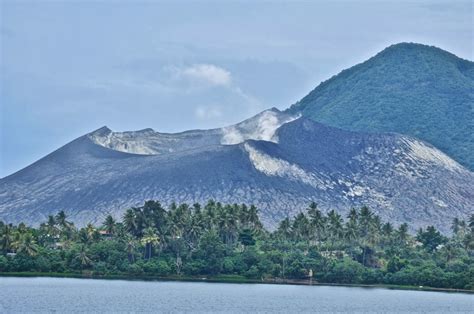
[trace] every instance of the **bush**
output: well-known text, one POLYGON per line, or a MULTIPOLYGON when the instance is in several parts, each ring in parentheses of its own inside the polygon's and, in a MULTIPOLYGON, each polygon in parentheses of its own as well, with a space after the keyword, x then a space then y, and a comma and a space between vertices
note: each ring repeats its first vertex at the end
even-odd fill
POLYGON ((185 264, 183 268, 183 272, 188 275, 198 275, 203 273, 203 271, 206 267, 205 263, 203 261, 199 260, 194 260, 185 264))
POLYGON ((36 271, 35 266, 35 259, 29 256, 22 254, 17 254, 16 256, 10 259, 9 265, 9 271, 20 272, 32 271, 36 271))
POLYGON ((363 274, 362 282, 365 284, 375 284, 382 283, 384 279, 384 273, 379 269, 372 269, 366 268, 363 274))
POLYGON ((53 269, 51 267, 51 263, 49 260, 46 256, 38 256, 36 259, 35 264, 35 268, 41 272, 49 272, 53 269))
POLYGON ((94 264, 93 269, 94 273, 98 275, 103 275, 107 274, 108 271, 107 264, 104 262, 101 261, 94 264))
POLYGON ((8 271, 9 265, 8 260, 5 256, 1 255, 0 256, 0 272, 4 272, 8 271))
POLYGON ((229 274, 233 273, 235 268, 233 260, 231 257, 227 257, 224 259, 223 266, 223 272, 229 274))
POLYGON ((143 273, 143 269, 139 263, 134 263, 136 264, 129 264, 127 268, 127 272, 130 274, 135 275, 142 275, 143 273))
POLYGON ((143 269, 145 273, 150 274, 161 276, 165 276, 170 274, 171 272, 171 268, 166 261, 162 260, 152 260, 145 262, 143 265, 143 269))
POLYGON ((296 259, 295 259, 287 266, 287 270, 286 271, 285 276, 288 277, 299 279, 306 278, 308 274, 303 264, 300 260, 296 259))
POLYGON ((324 278, 327 282, 342 283, 350 283, 355 284, 363 282, 363 278, 365 271, 365 267, 361 264, 349 258, 346 258, 341 261, 336 262, 332 268, 325 274, 324 278))
POLYGON ((250 278, 259 278, 261 274, 257 266, 253 265, 249 270, 244 273, 245 277, 250 278))
POLYGON ((389 261, 387 265, 387 271, 391 273, 394 273, 400 270, 404 267, 405 267, 407 263, 406 260, 401 259, 397 256, 393 256, 389 261))

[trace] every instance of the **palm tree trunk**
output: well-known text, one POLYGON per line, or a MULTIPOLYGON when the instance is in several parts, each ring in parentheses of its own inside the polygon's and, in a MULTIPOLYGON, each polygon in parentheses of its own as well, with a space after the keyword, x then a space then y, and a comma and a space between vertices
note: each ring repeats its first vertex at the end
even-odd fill
POLYGON ((366 249, 366 247, 364 244, 363 250, 363 254, 362 265, 365 266, 366 249))

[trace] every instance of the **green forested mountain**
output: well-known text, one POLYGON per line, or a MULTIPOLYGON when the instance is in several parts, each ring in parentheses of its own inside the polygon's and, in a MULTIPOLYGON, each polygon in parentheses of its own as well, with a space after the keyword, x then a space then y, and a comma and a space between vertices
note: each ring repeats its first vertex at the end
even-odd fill
POLYGON ((298 112, 319 122, 348 130, 376 132, 395 132, 413 136, 429 142, 445 152, 472 171, 474 167, 474 62, 461 59, 450 53, 435 47, 410 43, 400 43, 389 47, 365 62, 350 68, 322 83, 300 101, 292 106, 289 111, 298 112))

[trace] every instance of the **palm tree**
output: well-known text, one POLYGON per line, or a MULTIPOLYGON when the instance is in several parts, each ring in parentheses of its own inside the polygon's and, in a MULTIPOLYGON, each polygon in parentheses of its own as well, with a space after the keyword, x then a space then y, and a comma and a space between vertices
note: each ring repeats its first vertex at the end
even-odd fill
POLYGON ((390 237, 392 235, 393 231, 393 227, 391 223, 389 222, 388 222, 384 224, 382 228, 382 232, 385 237, 390 237))
POLYGON ((313 202, 311 202, 307 209, 307 213, 309 217, 311 217, 315 215, 317 210, 318 210, 317 207, 318 206, 317 203, 313 202))
POLYGON ((382 228, 382 221, 380 217, 380 216, 374 214, 372 217, 373 217, 371 225, 372 229, 371 231, 373 231, 377 233, 380 233, 382 228))
POLYGON ((90 223, 88 223, 86 227, 86 232, 89 243, 90 241, 91 243, 94 238, 97 231, 94 226, 90 223))
POLYGON ((196 215, 200 215, 201 213, 201 204, 197 203, 194 203, 193 206, 193 214, 196 215))
POLYGON ((171 238, 181 237, 183 233, 183 211, 178 208, 179 207, 174 204, 172 204, 169 209, 168 214, 167 225, 166 230, 166 234, 171 238))
POLYGON ((160 243, 160 239, 158 235, 157 236, 157 232, 156 228, 152 227, 149 227, 144 230, 144 234, 141 240, 142 245, 146 246, 145 247, 145 259, 150 259, 152 256, 153 245, 157 245, 160 243))
POLYGON ((349 219, 346 224, 344 230, 344 237, 345 239, 348 243, 351 248, 353 248, 355 243, 358 238, 358 227, 357 220, 353 218, 349 217, 349 219))
POLYGON ((49 215, 48 218, 46 225, 47 234, 48 238, 52 239, 56 239, 56 238, 59 234, 59 230, 54 216, 53 215, 49 215))
POLYGON ((87 248, 85 245, 81 245, 79 251, 76 255, 76 257, 79 261, 81 265, 81 270, 83 270, 86 266, 90 265, 92 261, 88 254, 87 248))
POLYGON ((404 245, 406 245, 406 243, 408 239, 408 224, 404 223, 401 225, 400 225, 396 233, 397 241, 398 239, 399 244, 404 245))
POLYGON ((281 221, 278 227, 277 232, 279 234, 285 239, 291 238, 290 237, 292 233, 291 228, 291 220, 288 218, 290 217, 287 217, 281 221))
POLYGON ((471 229, 473 233, 474 231, 474 214, 472 214, 469 219, 469 226, 471 229))
POLYGON ((372 225, 371 227, 373 220, 373 214, 368 207, 364 206, 361 209, 359 216, 359 223, 360 237, 365 241, 370 232, 372 225))
POLYGON ((21 235, 18 240, 14 243, 14 247, 16 248, 18 254, 19 253, 23 253, 29 256, 33 256, 37 254, 38 248, 36 241, 31 233, 27 232, 22 234, 21 235))
POLYGON ((60 211, 55 217, 56 223, 61 228, 62 238, 63 236, 66 240, 70 240, 73 236, 74 226, 72 222, 67 221, 67 217, 64 211, 60 211))
POLYGON ((328 214, 328 230, 330 234, 331 243, 331 247, 334 247, 335 242, 341 239, 343 234, 343 221, 342 217, 333 210, 331 210, 328 214))
POLYGON ((233 243, 237 240, 240 223, 239 216, 240 216, 239 207, 236 205, 229 207, 228 216, 228 226, 229 230, 228 230, 230 237, 230 242, 233 243))
POLYGON ((67 216, 66 215, 64 211, 63 210, 59 212, 58 213, 55 218, 56 218, 57 223, 60 225, 64 225, 66 221, 67 216))
POLYGON ((25 223, 21 222, 22 223, 19 223, 17 227, 17 231, 20 233, 26 233, 28 230, 28 228, 25 223))
POLYGON ((129 262, 132 263, 135 261, 135 252, 137 244, 137 243, 134 237, 128 234, 124 237, 125 244, 127 248, 127 253, 129 262))
POLYGON ((441 253, 441 254, 445 256, 447 264, 448 263, 455 257, 455 256, 457 252, 456 247, 453 242, 449 242, 442 248, 441 253))
POLYGON ((259 219, 258 214, 258 209, 253 205, 251 205, 248 211, 248 220, 250 225, 253 229, 258 230, 262 228, 262 225, 259 219))
POLYGON ((370 226, 370 230, 367 241, 372 247, 376 247, 379 243, 380 238, 381 222, 380 217, 375 215, 370 226))
POLYGON ((222 208, 220 208, 220 209, 216 216, 216 220, 217 224, 218 232, 222 239, 225 244, 226 242, 226 235, 228 228, 227 222, 228 224, 227 215, 227 211, 226 211, 222 208))
POLYGON ((108 215, 105 220, 103 224, 104 227, 106 232, 110 234, 114 234, 116 229, 116 223, 114 218, 110 215, 108 215))
POLYGON ((239 225, 237 214, 234 207, 227 205, 225 207, 221 208, 217 215, 217 225, 219 230, 219 234, 221 235, 223 241, 226 245, 230 245, 234 243, 236 239, 238 231, 238 223, 239 225))
POLYGON ((185 237, 188 245, 191 250, 193 250, 196 246, 199 238, 202 232, 202 219, 201 215, 193 215, 193 217, 189 227, 186 231, 185 237))
POLYGON ((466 234, 462 242, 463 245, 466 250, 474 250, 474 233, 472 232, 467 234, 466 234))
POLYGON ((321 211, 316 208, 312 209, 310 204, 310 207, 311 211, 309 211, 310 226, 313 238, 317 241, 318 245, 322 240, 323 236, 325 232, 325 218, 321 211))
POLYGON ((382 240, 383 238, 382 244, 384 248, 392 243, 393 237, 394 228, 390 222, 388 222, 384 224, 381 229, 382 235, 382 240))
POLYGON ((70 227, 71 224, 68 220, 67 222, 67 217, 64 211, 60 211, 56 216, 55 218, 57 223, 61 228, 65 229, 69 227, 70 227))
POLYGON ((205 205, 204 210, 204 221, 203 219, 205 229, 207 230, 211 230, 213 228, 215 220, 216 207, 216 203, 212 200, 211 200, 205 205))
POLYGON ((460 221, 457 217, 455 218, 454 218, 451 225, 451 229, 453 232, 453 234, 457 235, 459 231, 459 225, 460 221))
POLYGON ((361 242, 363 253, 362 259, 362 263, 365 267, 366 257, 367 253, 370 249, 369 245, 374 243, 376 240, 376 236, 372 234, 378 228, 378 224, 380 224, 380 221, 374 220, 374 215, 370 209, 366 206, 363 206, 360 211, 359 216, 359 234, 361 242))
POLYGON ((351 208, 347 217, 348 221, 346 222, 344 235, 345 239, 349 242, 350 246, 353 247, 354 242, 358 237, 358 222, 359 214, 356 208, 351 208))
POLYGON ((147 220, 143 211, 139 208, 132 208, 133 211, 135 216, 135 226, 136 224, 135 231, 135 236, 139 237, 143 236, 144 229, 146 228, 147 220))
POLYGON ((133 208, 131 208, 126 210, 123 216, 122 220, 126 231, 133 235, 137 235, 137 223, 135 211, 133 208))
POLYGON ((463 236, 469 232, 469 227, 465 220, 461 220, 459 223, 460 232, 461 236, 463 236))
POLYGON ((14 240, 14 236, 13 234, 14 230, 12 224, 5 224, 1 230, 0 239, 0 246, 3 252, 6 253, 10 251, 12 247, 12 244, 14 240))
POLYGON ((243 228, 248 228, 250 227, 249 222, 248 208, 245 204, 241 204, 239 207, 239 219, 241 223, 243 228))
POLYGON ((191 217, 191 212, 187 204, 182 204, 177 207, 172 207, 169 212, 169 224, 170 229, 167 231, 171 233, 171 237, 182 237, 186 229, 189 224, 191 217))
POLYGON ((356 223, 358 222, 359 214, 356 208, 351 208, 347 217, 349 220, 350 221, 354 222, 352 223, 356 223))
POLYGON ((300 212, 295 218, 293 222, 292 229, 294 237, 295 235, 296 240, 305 241, 309 241, 310 230, 310 226, 309 221, 306 216, 303 212, 300 212))

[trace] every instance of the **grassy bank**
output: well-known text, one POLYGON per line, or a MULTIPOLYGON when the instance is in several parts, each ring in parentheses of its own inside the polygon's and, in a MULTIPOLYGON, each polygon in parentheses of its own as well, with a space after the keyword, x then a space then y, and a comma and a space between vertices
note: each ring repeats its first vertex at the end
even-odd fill
POLYGON ((414 286, 396 285, 376 284, 371 285, 365 284, 349 284, 327 283, 318 282, 310 280, 302 280, 273 278, 267 279, 252 279, 237 275, 220 275, 211 277, 175 276, 165 276, 167 277, 123 274, 114 274, 100 275, 88 273, 60 273, 52 272, 48 273, 38 272, 0 272, 0 277, 42 277, 65 278, 92 279, 120 280, 143 281, 171 281, 194 282, 224 283, 245 284, 269 284, 292 285, 327 286, 369 288, 378 288, 398 290, 429 291, 457 293, 463 293, 474 294, 474 290, 442 288, 438 288, 422 286, 414 286))

